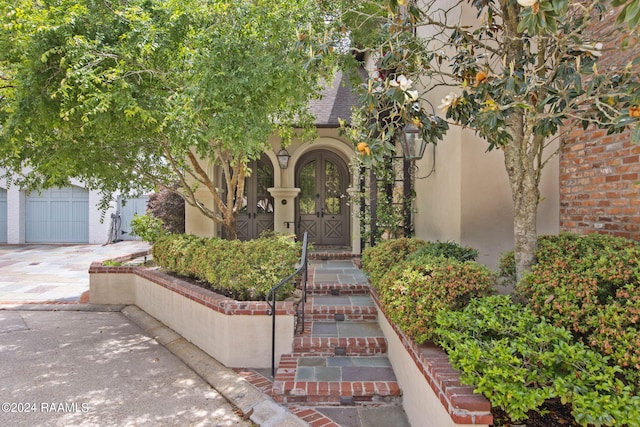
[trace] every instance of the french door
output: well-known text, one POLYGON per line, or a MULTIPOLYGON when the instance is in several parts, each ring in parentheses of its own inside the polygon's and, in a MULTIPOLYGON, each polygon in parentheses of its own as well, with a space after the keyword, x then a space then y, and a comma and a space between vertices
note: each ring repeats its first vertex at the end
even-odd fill
POLYGON ((245 179, 245 189, 243 205, 239 213, 237 220, 237 231, 238 239, 243 240, 248 240, 256 238, 265 231, 273 230, 274 226, 274 201, 267 189, 273 187, 274 179, 274 173, 272 164, 268 158, 263 157, 260 161, 252 161, 248 166, 252 170, 252 174, 245 179))
POLYGON ((350 237, 349 222, 350 217, 349 212, 347 189, 349 182, 349 175, 347 165, 340 157, 329 151, 318 150, 311 152, 304 156, 298 164, 296 175, 296 186, 302 190, 297 199, 298 233, 300 237, 304 232, 308 233, 309 241, 315 245, 348 246, 350 237))

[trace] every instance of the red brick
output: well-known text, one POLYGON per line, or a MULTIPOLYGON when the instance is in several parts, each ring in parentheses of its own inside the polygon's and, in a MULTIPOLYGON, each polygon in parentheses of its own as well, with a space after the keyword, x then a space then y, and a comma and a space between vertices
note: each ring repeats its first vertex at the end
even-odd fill
POLYGON ((491 405, 489 401, 482 395, 477 394, 473 395, 466 394, 456 395, 450 395, 451 405, 457 409, 464 409, 468 411, 488 411, 491 409, 491 405))

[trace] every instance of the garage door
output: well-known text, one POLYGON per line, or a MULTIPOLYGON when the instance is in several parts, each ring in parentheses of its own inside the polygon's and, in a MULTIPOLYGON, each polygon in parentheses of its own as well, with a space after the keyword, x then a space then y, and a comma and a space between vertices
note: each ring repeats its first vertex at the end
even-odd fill
POLYGON ((131 236, 131 222, 133 219, 134 215, 143 215, 147 212, 148 197, 144 197, 138 198, 124 199, 120 197, 118 200, 118 209, 121 219, 121 226, 118 235, 118 240, 141 240, 141 238, 136 236, 131 236))
POLYGON ((7 190, 0 188, 0 243, 7 243, 7 190))
POLYGON ((26 242, 31 243, 87 243, 89 239, 89 191, 72 185, 71 187, 50 189, 40 194, 32 193, 27 196, 26 205, 26 242))

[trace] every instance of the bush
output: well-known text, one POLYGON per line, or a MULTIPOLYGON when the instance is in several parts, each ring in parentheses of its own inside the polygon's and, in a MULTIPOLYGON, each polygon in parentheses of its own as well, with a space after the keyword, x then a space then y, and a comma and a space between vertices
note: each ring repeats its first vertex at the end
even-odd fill
POLYGON ((165 228, 162 220, 148 214, 144 215, 139 215, 135 214, 131 222, 131 235, 138 236, 143 240, 153 244, 157 240, 161 237, 167 235, 168 233, 165 228))
POLYGON ((410 257, 421 257, 425 255, 436 257, 442 256, 446 258, 450 258, 455 259, 461 262, 470 261, 475 261, 478 256, 478 251, 470 247, 464 247, 457 243, 452 241, 443 242, 438 241, 434 242, 428 242, 422 247, 415 251, 410 257))
POLYGON ((494 276, 487 268, 474 262, 462 262, 442 257, 433 257, 425 255, 399 264, 383 277, 375 288, 377 288, 381 304, 390 320, 400 327, 409 337, 419 343, 432 339, 435 326, 435 317, 439 311, 461 309, 472 299, 492 292, 494 284, 494 276))
POLYGON ((512 250, 504 253, 500 256, 499 263, 499 275, 502 280, 502 284, 505 286, 512 286, 516 284, 517 280, 516 269, 515 256, 515 252, 512 250))
MULTIPOLYGON (((169 235, 158 240, 153 247, 153 256, 158 265, 179 275, 207 282, 212 290, 238 300, 264 300, 269 290, 292 272, 300 257, 301 245, 288 236, 278 235, 262 236, 251 241, 225 240, 218 238, 203 238, 187 235, 169 235)), ((276 298, 282 299, 290 294, 293 289, 293 284, 288 284, 282 288, 276 298)))
POLYGON ((554 325, 567 328, 585 344, 593 347, 605 355, 611 356, 613 362, 623 367, 623 374, 629 383, 638 386, 640 369, 640 244, 629 240, 606 235, 594 234, 583 236, 572 234, 563 234, 559 236, 547 236, 541 239, 536 253, 538 262, 516 287, 517 294, 528 302, 533 312, 550 320, 554 325))
POLYGON ((148 209, 154 217, 162 220, 165 228, 169 233, 181 234, 185 232, 185 203, 183 198, 179 195, 166 189, 164 189, 159 192, 151 194, 147 205, 148 209))
POLYGON ((490 400, 493 406, 504 410, 515 422, 526 419, 528 410, 538 410, 546 400, 559 397, 562 403, 570 404, 573 417, 581 425, 636 425, 640 415, 640 398, 634 395, 633 389, 616 378, 620 368, 608 365, 606 358, 581 343, 575 343, 569 331, 564 328, 554 326, 534 314, 529 308, 511 303, 510 296, 493 296, 474 300, 461 312, 441 311, 436 318, 436 340, 448 353, 452 364, 461 371, 461 382, 473 386, 490 400))
POLYGON ((418 249, 424 246, 427 243, 422 240, 414 238, 404 238, 386 240, 373 247, 366 248, 362 253, 361 261, 363 270, 374 285, 395 265, 402 262, 410 255, 418 249))

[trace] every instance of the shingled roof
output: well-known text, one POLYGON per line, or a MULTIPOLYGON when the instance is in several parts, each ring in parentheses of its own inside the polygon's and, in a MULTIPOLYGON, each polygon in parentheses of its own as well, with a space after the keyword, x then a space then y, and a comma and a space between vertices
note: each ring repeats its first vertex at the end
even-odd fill
POLYGON ((357 96, 353 91, 348 77, 343 72, 338 72, 333 80, 321 93, 321 98, 312 100, 310 103, 311 112, 316 116, 316 127, 339 127, 338 119, 346 120, 347 124, 351 122, 351 107, 357 104, 357 96))

